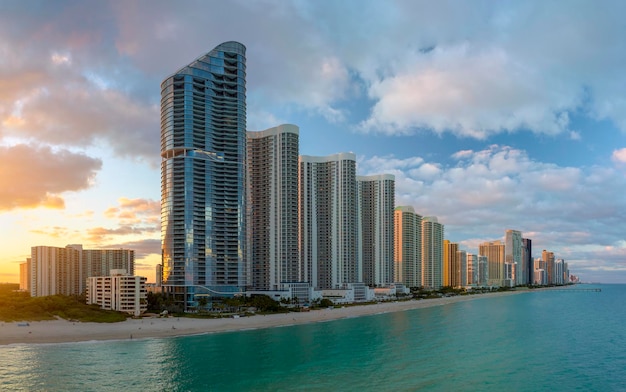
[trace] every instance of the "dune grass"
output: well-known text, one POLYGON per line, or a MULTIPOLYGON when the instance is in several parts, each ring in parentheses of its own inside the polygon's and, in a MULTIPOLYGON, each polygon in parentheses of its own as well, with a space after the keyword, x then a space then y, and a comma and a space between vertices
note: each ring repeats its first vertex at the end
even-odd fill
POLYGON ((31 321, 52 320, 58 318, 87 322, 118 322, 126 320, 130 315, 120 312, 104 310, 96 305, 87 305, 82 296, 72 296, 58 295, 42 297, 30 297, 29 293, 17 292, 4 288, 0 288, 0 320, 5 322, 18 321, 31 321))

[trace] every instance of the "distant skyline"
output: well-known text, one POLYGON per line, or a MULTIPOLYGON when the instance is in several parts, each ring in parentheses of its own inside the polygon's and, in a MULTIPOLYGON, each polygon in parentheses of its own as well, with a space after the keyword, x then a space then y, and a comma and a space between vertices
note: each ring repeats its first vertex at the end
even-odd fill
POLYGON ((357 175, 395 174, 396 205, 410 205, 422 216, 436 216, 445 227, 445 237, 473 254, 481 242, 504 239, 505 229, 518 230, 533 241, 533 258, 546 249, 568 262, 571 273, 586 281, 626 284, 626 70, 626 26, 622 20, 626 4, 618 1, 519 2, 509 1, 352 1, 330 2, 264 0, 260 1, 183 1, 83 2, 79 1, 31 2, 7 1, 0 2, 0 223, 0 282, 19 282, 19 264, 29 257, 31 246, 82 244, 88 249, 125 247, 136 250, 136 273, 154 281, 154 266, 160 262, 160 84, 166 77, 223 42, 235 40, 247 46, 247 130, 260 131, 286 123, 300 127, 300 155, 325 156, 346 151, 357 154, 357 175))

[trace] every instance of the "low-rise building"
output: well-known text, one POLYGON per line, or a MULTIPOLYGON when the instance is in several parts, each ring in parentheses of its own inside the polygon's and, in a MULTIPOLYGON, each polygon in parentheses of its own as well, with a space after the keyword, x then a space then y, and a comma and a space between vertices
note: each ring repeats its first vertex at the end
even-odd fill
POLYGON ((138 316, 147 310, 147 304, 146 277, 128 275, 124 269, 113 269, 110 276, 91 277, 87 278, 87 304, 97 304, 103 309, 114 310, 131 314, 134 316, 138 316))

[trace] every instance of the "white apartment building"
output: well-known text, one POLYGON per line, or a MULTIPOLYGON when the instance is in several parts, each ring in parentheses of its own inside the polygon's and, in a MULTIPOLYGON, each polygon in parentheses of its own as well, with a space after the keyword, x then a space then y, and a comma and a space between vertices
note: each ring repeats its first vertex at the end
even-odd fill
POLYGON ((298 282, 300 278, 298 247, 298 192, 299 128, 289 123, 258 132, 247 132, 247 165, 248 199, 247 203, 248 217, 248 256, 247 269, 248 286, 255 290, 278 290, 283 282, 298 282))
POLYGON ((346 283, 362 282, 362 267, 359 263, 358 217, 356 170, 356 156, 352 153, 340 153, 324 157, 300 156, 299 185, 299 209, 301 281, 308 282, 316 289, 335 289, 346 283))
POLYGON ((373 287, 387 286, 395 281, 394 276, 394 218, 395 196, 395 176, 388 174, 366 176, 357 176, 359 212, 358 217, 359 249, 359 257, 363 270, 363 283, 373 287))
POLYGON ((81 250, 72 244, 64 248, 45 246, 39 246, 31 247, 30 272, 28 275, 30 279, 29 285, 30 295, 34 297, 47 296, 60 294, 65 295, 76 295, 81 293, 84 284, 81 284, 82 273, 81 250))
POLYGON ((21 279, 28 279, 28 288, 32 297, 45 296, 60 294, 65 295, 78 295, 84 292, 87 277, 96 276, 108 276, 111 270, 118 269, 123 269, 133 274, 134 270, 134 250, 124 249, 112 249, 84 250, 81 245, 74 245, 68 245, 64 248, 48 246, 39 246, 31 247, 31 258, 27 259, 26 268, 20 269, 21 279))
POLYGON ((121 269, 119 270, 112 270, 110 276, 90 277, 87 280, 87 304, 97 304, 103 309, 112 310, 129 313, 134 316, 138 316, 147 310, 147 302, 146 277, 134 276, 126 274, 126 270, 121 269))

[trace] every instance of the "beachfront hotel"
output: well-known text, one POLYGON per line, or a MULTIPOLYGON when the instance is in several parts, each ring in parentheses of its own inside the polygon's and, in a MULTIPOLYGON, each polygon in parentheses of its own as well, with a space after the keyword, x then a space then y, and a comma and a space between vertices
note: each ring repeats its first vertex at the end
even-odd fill
POLYGON ((422 287, 421 240, 421 234, 422 216, 415 213, 414 207, 408 206, 397 206, 394 211, 394 260, 395 280, 402 283, 408 287, 422 287))
POLYGON ((161 83, 161 205, 163 290, 174 297, 175 302, 187 308, 195 305, 196 295, 227 295, 241 290, 246 284, 246 194, 245 168, 246 122, 246 69, 245 46, 237 42, 225 42, 177 71, 161 83))
POLYGON ((299 149, 299 128, 289 123, 258 132, 247 132, 248 230, 248 277, 250 281, 249 287, 254 290, 279 290, 284 282, 299 282, 300 276, 298 245, 298 171, 299 149))
POLYGON ((428 289, 438 289, 442 287, 443 246, 444 236, 444 225, 438 222, 437 218, 433 216, 427 216, 422 219, 422 286, 428 289))
POLYGON ((395 197, 395 177, 390 174, 380 174, 382 175, 356 176, 357 183, 359 210, 359 234, 360 256, 363 273, 363 283, 372 287, 376 286, 380 287, 389 285, 395 282, 394 277, 394 219, 395 197))
POLYGON ((323 157, 301 155, 299 159, 300 168, 299 175, 299 215, 300 237, 300 259, 302 275, 302 281, 310 283, 315 289, 331 289, 343 286, 344 284, 362 282, 362 271, 358 261, 359 244, 358 239, 356 157, 354 153, 341 153, 323 157))

